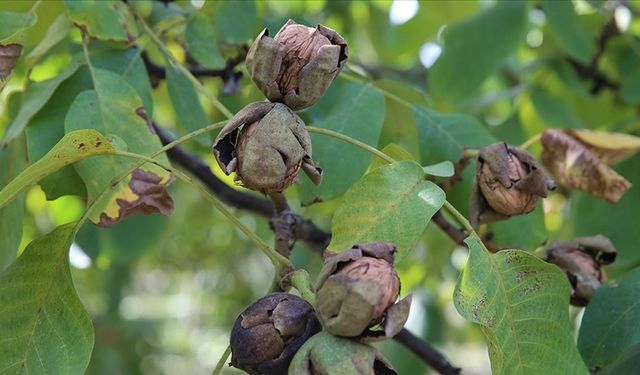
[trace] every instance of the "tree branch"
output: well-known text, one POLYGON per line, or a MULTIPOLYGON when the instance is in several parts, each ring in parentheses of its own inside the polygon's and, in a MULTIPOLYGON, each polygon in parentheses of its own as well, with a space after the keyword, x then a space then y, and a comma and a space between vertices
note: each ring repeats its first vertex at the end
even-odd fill
POLYGON ((432 367, 434 370, 443 375, 458 375, 461 373, 461 369, 451 365, 445 356, 436 349, 404 328, 393 338, 398 342, 417 355, 432 367))
MULTIPOLYGON (((224 202, 239 209, 250 211, 266 218, 271 218, 274 214, 274 207, 271 201, 238 191, 229 186, 213 174, 208 165, 201 159, 185 151, 179 147, 175 147, 167 151, 167 155, 172 162, 181 166, 204 184, 207 188, 224 202)), ((329 243, 331 235, 315 226, 316 225, 291 211, 291 217, 295 220, 294 229, 294 239, 302 240, 312 249, 319 252, 323 251, 329 243)), ((166 130, 154 123, 153 127, 164 146, 173 141, 174 137, 166 130)))

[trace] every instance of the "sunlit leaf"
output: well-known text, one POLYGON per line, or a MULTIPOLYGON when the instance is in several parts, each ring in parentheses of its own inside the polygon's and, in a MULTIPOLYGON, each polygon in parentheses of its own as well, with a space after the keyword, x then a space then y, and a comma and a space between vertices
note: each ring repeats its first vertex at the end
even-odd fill
POLYGON ((565 275, 556 267, 546 263, 532 254, 519 250, 504 250, 492 255, 474 237, 466 239, 470 254, 466 265, 458 281, 454 295, 454 303, 458 311, 463 317, 480 325, 487 341, 493 374, 589 374, 573 341, 568 313, 570 287, 565 275))
POLYGON ((452 162, 448 161, 444 161, 442 162, 426 166, 423 169, 426 174, 439 177, 450 177, 454 175, 454 167, 452 162))
POLYGON ((412 161, 402 161, 377 168, 366 175, 348 190, 335 213, 332 222, 332 238, 328 250, 337 252, 349 249, 355 244, 380 241, 395 243, 398 251, 397 260, 401 260, 414 248, 430 219, 445 202, 445 194, 438 186, 424 178, 424 172, 420 165, 412 161))
MULTIPOLYGON (((173 210, 173 202, 166 189, 168 184, 172 181, 172 175, 164 169, 146 162, 114 186, 113 180, 138 165, 140 161, 119 157, 102 157, 83 161, 73 166, 86 184, 89 202, 96 202, 89 217, 91 221, 102 226, 109 226, 135 213, 148 214, 156 211, 168 216, 173 210)), ((132 87, 120 76, 110 71, 93 68, 94 90, 87 90, 76 97, 65 119, 65 131, 90 128, 95 129, 109 137, 115 139, 130 151, 142 154, 150 154, 161 147, 161 143, 144 114, 142 102, 132 87)), ((162 163, 169 164, 166 155, 162 154, 156 158, 162 163)))
POLYGON ((0 343, 0 372, 15 374, 79 374, 84 372, 90 359, 94 341, 91 319, 79 299, 74 287, 70 272, 67 254, 72 243, 74 234, 74 223, 57 228, 52 232, 35 240, 29 244, 20 258, 0 275, 0 330, 3 334, 0 343))
POLYGON ((566 133, 555 129, 549 129, 544 132, 542 136, 543 151, 541 157, 544 164, 553 174, 558 182, 562 185, 584 191, 593 196, 614 203, 618 201, 630 187, 630 183, 611 168, 590 151, 588 147, 566 133))
MULTIPOLYGON (((406 150, 400 146, 393 143, 386 146, 381 151, 396 161, 409 160, 414 160, 413 156, 406 150)), ((375 157, 372 161, 370 169, 372 170, 381 166, 389 164, 388 161, 375 157)))
POLYGON ((117 1, 113 0, 87 0, 81 1, 65 0, 65 4, 68 10, 69 15, 73 22, 86 30, 91 35, 97 38, 105 40, 122 41, 127 41, 127 34, 124 28, 125 19, 117 10, 117 1))
POLYGON ((430 88, 437 94, 449 99, 458 99, 472 95, 488 76, 498 69, 505 59, 519 47, 524 42, 527 29, 527 3, 523 1, 515 1, 511 2, 503 1, 459 23, 450 26, 445 30, 443 52, 429 72, 430 88))
POLYGON ((550 33, 559 45, 561 49, 580 62, 586 65, 590 62, 595 46, 591 37, 586 31, 582 29, 573 5, 570 1, 565 1, 543 0, 542 4, 550 33))
MULTIPOLYGON (((371 154, 343 141, 326 136, 311 133, 313 148, 313 159, 321 168, 325 168, 322 183, 318 188, 306 179, 302 179, 299 189, 301 200, 307 204, 317 201, 324 201, 341 195, 364 174, 371 161, 371 154)), ((358 83, 347 83, 340 86, 337 95, 325 117, 310 125, 335 131, 353 138, 375 147, 377 145, 385 111, 384 98, 382 94, 370 85, 358 83)))
POLYGON ((640 316, 640 269, 636 269, 619 278, 616 282, 601 287, 595 292, 586 309, 583 317, 578 340, 578 346, 583 357, 589 367, 603 368, 614 362, 629 348, 640 343, 640 325, 636 324, 640 316))
POLYGON ((82 131, 71 132, 61 139, 46 155, 23 171, 8 184, 0 190, 0 208, 4 207, 20 193, 36 183, 43 178, 65 166, 76 162, 84 158, 97 155, 113 154, 115 151, 109 142, 99 133, 93 130, 80 130, 82 131))

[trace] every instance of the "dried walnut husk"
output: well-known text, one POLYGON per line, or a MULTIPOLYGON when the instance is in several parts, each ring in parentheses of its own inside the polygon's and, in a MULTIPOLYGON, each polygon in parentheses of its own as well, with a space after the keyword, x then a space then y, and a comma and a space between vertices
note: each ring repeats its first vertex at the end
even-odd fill
POLYGON ((316 166, 311 158, 311 142, 303 121, 292 111, 281 103, 258 102, 249 104, 235 115, 220 132, 213 145, 213 151, 217 161, 226 174, 236 172, 236 180, 240 181, 245 187, 265 193, 280 192, 293 183, 301 168, 317 186, 321 181, 323 171, 316 166))
POLYGON ((571 304, 577 306, 586 306, 595 291, 607 278, 605 271, 602 267, 613 262, 616 258, 617 252, 615 248, 609 239, 601 235, 590 237, 581 237, 568 241, 556 241, 547 248, 546 257, 547 261, 560 267, 566 274, 572 287, 571 304))
POLYGON ((235 323, 231 334, 232 366, 239 368, 253 375, 277 375, 286 373, 292 358, 305 341, 322 329, 310 304, 299 297, 286 293, 273 293, 258 300, 241 313, 235 323))
POLYGON ((393 267, 393 256, 396 246, 386 243, 370 243, 355 246, 351 249, 328 257, 320 273, 317 288, 316 307, 318 315, 326 330, 334 335, 357 338, 362 341, 382 340, 393 336, 401 330, 408 317, 411 300, 411 295, 396 303, 400 290, 400 281, 393 267))
POLYGON ((547 196, 549 190, 555 190, 555 183, 546 175, 538 162, 525 150, 509 146, 504 143, 497 143, 480 150, 470 203, 471 222, 474 226, 508 218, 515 215, 521 215, 529 213, 535 208, 538 198, 547 196))
POLYGON ((294 110, 299 110, 312 106, 321 98, 335 78, 344 66, 348 57, 348 48, 344 39, 333 30, 321 25, 313 28, 302 25, 289 20, 280 30, 274 38, 269 37, 269 29, 264 29, 256 39, 247 54, 246 63, 247 69, 253 81, 271 102, 282 102, 294 110))

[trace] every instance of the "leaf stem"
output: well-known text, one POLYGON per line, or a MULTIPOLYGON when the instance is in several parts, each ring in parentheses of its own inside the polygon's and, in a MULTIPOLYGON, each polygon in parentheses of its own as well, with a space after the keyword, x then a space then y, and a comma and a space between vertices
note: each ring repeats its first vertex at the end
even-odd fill
POLYGON ((538 142, 541 138, 542 134, 540 133, 538 133, 527 140, 519 146, 519 148, 526 149, 528 148, 536 142, 538 142))
POLYGON ((117 151, 115 155, 133 158, 145 161, 156 165, 170 172, 178 178, 191 185, 207 199, 218 211, 255 243, 270 260, 276 269, 276 275, 281 277, 290 271, 295 269, 288 259, 269 247, 265 242, 243 223, 232 213, 225 207, 223 203, 214 196, 199 183, 195 182, 192 178, 181 171, 177 169, 169 167, 150 157, 144 155, 123 151, 117 151))
POLYGON ((353 138, 331 130, 311 126, 307 126, 307 130, 312 133, 315 133, 330 136, 360 148, 390 163, 394 163, 395 160, 374 147, 373 147, 353 138))
MULTIPOLYGON (((373 155, 377 156, 390 163, 394 163, 396 160, 385 154, 379 150, 362 142, 345 135, 326 129, 309 126, 306 128, 310 132, 330 136, 353 145, 373 154, 373 155)), ((462 226, 466 231, 469 236, 476 237, 484 249, 488 251, 482 240, 478 234, 473 228, 469 222, 449 201, 445 200, 444 206, 445 210, 451 214, 462 226)))
POLYGON ((231 348, 229 344, 227 347, 220 358, 214 369, 212 373, 212 375, 217 375, 221 374, 222 370, 224 367, 228 358, 231 353, 231 348))
POLYGON ((135 9, 131 8, 145 32, 158 47, 169 61, 172 64, 185 75, 198 91, 205 95, 223 115, 229 119, 233 117, 233 114, 220 101, 216 96, 208 92, 197 78, 175 58, 160 38, 146 22, 144 19, 135 9))

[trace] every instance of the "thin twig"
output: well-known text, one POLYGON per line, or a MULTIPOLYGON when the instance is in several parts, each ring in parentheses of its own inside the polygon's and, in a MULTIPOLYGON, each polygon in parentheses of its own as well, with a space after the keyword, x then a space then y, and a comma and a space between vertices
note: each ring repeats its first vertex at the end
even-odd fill
POLYGON ((443 375, 458 375, 461 373, 461 369, 451 365, 445 356, 436 349, 404 328, 393 338, 398 342, 417 355, 432 367, 434 370, 443 375))

